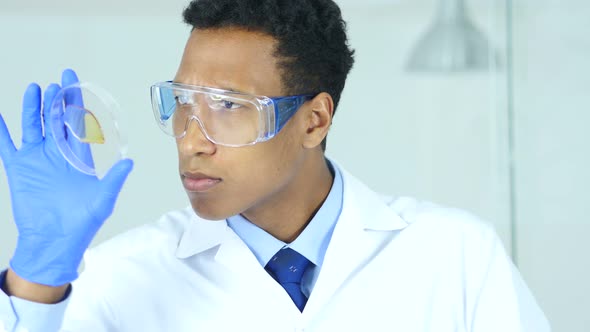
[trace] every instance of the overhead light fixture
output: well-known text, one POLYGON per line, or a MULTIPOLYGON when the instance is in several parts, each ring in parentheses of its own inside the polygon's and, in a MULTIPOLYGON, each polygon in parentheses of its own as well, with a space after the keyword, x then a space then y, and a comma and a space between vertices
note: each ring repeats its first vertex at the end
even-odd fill
POLYGON ((485 35, 479 31, 469 18, 464 0, 440 0, 434 22, 419 41, 413 50, 407 64, 407 70, 421 72, 453 72, 487 70, 496 63, 496 55, 485 35))

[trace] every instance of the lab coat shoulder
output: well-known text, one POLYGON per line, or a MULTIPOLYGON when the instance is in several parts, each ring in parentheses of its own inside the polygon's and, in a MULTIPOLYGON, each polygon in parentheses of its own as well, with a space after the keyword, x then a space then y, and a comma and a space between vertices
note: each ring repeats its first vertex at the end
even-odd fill
POLYGON ((383 201, 398 215, 407 223, 416 227, 421 227, 443 229, 448 229, 448 233, 457 233, 458 231, 472 233, 495 233, 494 227, 488 222, 465 210, 444 206, 428 201, 423 201, 410 197, 404 197, 396 198, 389 196, 382 196, 383 201))
POLYGON ((426 201, 422 201, 409 197, 394 198, 386 197, 384 199, 387 205, 409 225, 399 233, 401 237, 406 237, 421 243, 420 247, 429 251, 435 250, 449 255, 449 259, 457 260, 460 258, 465 264, 470 264, 471 270, 483 273, 488 269, 487 263, 496 255, 502 253, 508 262, 510 259, 506 253, 502 242, 492 224, 465 210, 445 206, 426 201))
POLYGON ((376 193, 361 181, 340 167, 344 181, 344 207, 353 205, 361 212, 357 215, 362 217, 364 224, 370 228, 374 225, 379 225, 378 229, 392 229, 401 228, 404 232, 408 229, 429 230, 431 234, 435 229, 443 231, 443 235, 462 235, 468 238, 476 234, 485 234, 492 237, 496 234, 492 225, 467 211, 445 206, 411 197, 395 197, 376 193), (380 210, 384 204, 390 209, 389 213, 383 213, 373 214, 371 211, 380 210))
MULTIPOLYGON (((494 226, 471 213, 467 211, 409 197, 394 198, 386 197, 385 202, 390 208, 406 222, 408 226, 401 230, 395 241, 407 248, 411 248, 410 256, 414 258, 422 257, 439 263, 442 268, 450 270, 464 274, 464 285, 467 290, 474 290, 481 288, 491 261, 498 255, 509 263, 510 259, 505 252, 503 245, 495 230, 494 226)), ((429 264, 431 268, 437 264, 429 264)))
POLYGON ((411 241, 418 241, 412 247, 414 257, 424 257, 432 254, 445 269, 459 272, 453 279, 461 280, 463 296, 464 319, 469 331, 530 331, 541 332, 550 331, 549 323, 507 252, 493 225, 466 211, 405 197, 396 199, 385 198, 386 204, 409 224, 398 236, 405 237, 411 241))

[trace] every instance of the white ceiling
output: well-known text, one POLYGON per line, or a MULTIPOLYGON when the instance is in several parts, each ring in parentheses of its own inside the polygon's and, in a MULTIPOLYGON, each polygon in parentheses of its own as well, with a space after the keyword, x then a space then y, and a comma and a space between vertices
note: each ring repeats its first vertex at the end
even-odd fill
POLYGON ((179 11, 189 3, 185 0, 80 0, 0 0, 0 13, 11 13, 45 15, 112 15, 116 16, 121 15, 179 15, 179 11))
MULTIPOLYGON (((191 0, 0 0, 0 14, 9 14, 14 13, 23 14, 46 15, 106 15, 110 16, 129 15, 147 15, 170 16, 179 16, 181 11, 191 0)), ((336 0, 341 6, 346 7, 369 6, 375 5, 392 4, 401 0, 336 0)))

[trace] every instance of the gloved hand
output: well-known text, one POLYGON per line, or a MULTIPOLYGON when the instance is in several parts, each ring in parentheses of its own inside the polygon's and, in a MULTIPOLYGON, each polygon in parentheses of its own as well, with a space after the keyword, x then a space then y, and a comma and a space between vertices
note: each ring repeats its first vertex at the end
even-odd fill
MULTIPOLYGON (((120 161, 112 167, 102 180, 82 173, 71 166, 60 153, 52 137, 49 123, 51 103, 60 88, 57 84, 50 85, 45 92, 43 100, 43 113, 45 120, 45 137, 43 136, 41 122, 41 88, 36 84, 31 84, 26 90, 23 101, 22 124, 23 130, 21 147, 17 150, 14 145, 2 116, 0 114, 0 153, 6 172, 10 189, 14 219, 19 233, 16 249, 10 263, 12 270, 20 277, 31 282, 55 287, 67 284, 79 277, 77 271, 85 251, 104 222, 111 214, 120 191, 134 164, 128 159, 120 161)), ((67 86, 77 82, 78 78, 72 70, 65 70, 62 77, 62 85, 67 86)), ((81 94, 66 96, 66 103, 80 105, 81 101, 81 94)))

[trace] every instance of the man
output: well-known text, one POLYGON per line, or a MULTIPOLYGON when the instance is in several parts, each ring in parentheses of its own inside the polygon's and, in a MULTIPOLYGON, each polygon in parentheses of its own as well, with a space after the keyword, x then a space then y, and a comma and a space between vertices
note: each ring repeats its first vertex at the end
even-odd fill
MULTIPOLYGON (((86 271, 78 278, 76 271, 92 238, 111 213, 118 194, 133 164, 128 159, 117 163, 102 181, 74 170, 60 155, 51 134, 42 135, 40 111, 49 122, 48 108, 59 87, 53 84, 46 90, 42 107, 40 87, 32 84, 25 93, 23 112, 23 145, 17 151, 4 124, 0 120, 0 151, 8 176, 19 240, 9 268, 2 277, 4 295, 0 294, 0 320, 7 331, 361 331, 549 331, 548 324, 491 228, 466 213, 408 199, 381 198, 324 155, 326 137, 353 61, 339 8, 332 0, 193 0, 183 15, 193 28, 175 79, 152 86, 152 104, 161 129, 176 139, 179 159, 179 173, 192 207, 164 215, 159 222, 129 232, 85 253, 86 271)), ((65 71, 62 86, 77 82, 76 73, 65 71)), ((82 102, 75 93, 66 98, 68 105, 82 102)))

